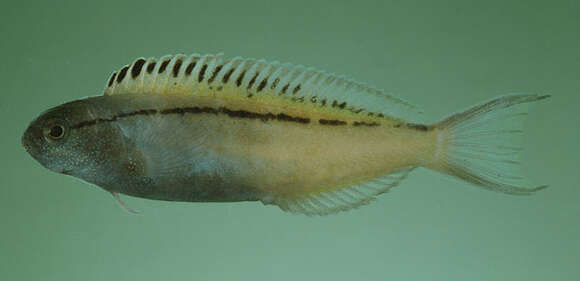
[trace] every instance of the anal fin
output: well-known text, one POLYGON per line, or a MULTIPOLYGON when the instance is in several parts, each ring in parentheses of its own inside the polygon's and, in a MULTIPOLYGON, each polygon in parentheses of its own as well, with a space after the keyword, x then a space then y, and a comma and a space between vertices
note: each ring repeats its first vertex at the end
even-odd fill
POLYGON ((294 213, 301 213, 309 216, 334 214, 339 212, 351 210, 370 203, 379 195, 388 191, 402 182, 415 167, 411 166, 387 175, 336 190, 307 195, 299 198, 275 198, 271 203, 279 206, 282 210, 294 213))

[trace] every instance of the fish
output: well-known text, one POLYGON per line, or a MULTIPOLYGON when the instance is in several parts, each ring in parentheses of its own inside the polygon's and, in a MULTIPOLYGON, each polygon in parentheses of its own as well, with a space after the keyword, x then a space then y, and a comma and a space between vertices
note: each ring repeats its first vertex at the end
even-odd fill
POLYGON ((284 211, 312 216, 338 213, 366 205, 403 182, 413 170, 421 167, 454 177, 484 189, 512 195, 529 195, 548 187, 530 185, 523 175, 520 161, 523 123, 532 103, 549 98, 550 94, 509 94, 495 98, 431 123, 417 121, 422 113, 415 105, 384 91, 339 75, 300 65, 240 57, 226 58, 221 54, 168 55, 157 58, 139 58, 112 73, 106 81, 103 94, 71 101, 46 110, 31 122, 22 136, 22 145, 32 158, 51 171, 79 178, 108 192, 128 211, 135 212, 121 201, 119 194, 155 200, 186 202, 236 202, 251 201, 277 206, 284 211))

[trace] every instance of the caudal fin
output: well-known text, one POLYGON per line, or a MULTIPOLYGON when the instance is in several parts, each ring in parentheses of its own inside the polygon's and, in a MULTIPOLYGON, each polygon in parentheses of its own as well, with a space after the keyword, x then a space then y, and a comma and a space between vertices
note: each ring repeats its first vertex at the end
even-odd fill
POLYGON ((453 176, 489 190, 518 195, 529 195, 548 186, 529 187, 522 175, 520 163, 518 158, 521 151, 522 123, 526 116, 529 103, 548 98, 550 95, 511 95, 500 97, 462 112, 450 116, 435 124, 439 132, 435 161, 430 168, 453 176))

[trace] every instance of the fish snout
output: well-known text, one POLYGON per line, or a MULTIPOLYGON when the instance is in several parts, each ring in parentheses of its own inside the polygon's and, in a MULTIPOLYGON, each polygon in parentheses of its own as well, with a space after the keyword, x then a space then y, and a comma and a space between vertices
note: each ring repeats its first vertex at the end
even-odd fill
POLYGON ((24 133, 21 138, 21 143, 22 145, 25 149, 28 152, 31 148, 30 142, 27 137, 29 128, 27 128, 27 129, 24 133))
POLYGON ((39 145, 36 140, 40 137, 39 134, 35 134, 36 129, 32 127, 34 126, 29 126, 26 130, 22 136, 21 141, 21 143, 24 148, 27 152, 33 156, 34 156, 38 149, 38 145, 39 145))

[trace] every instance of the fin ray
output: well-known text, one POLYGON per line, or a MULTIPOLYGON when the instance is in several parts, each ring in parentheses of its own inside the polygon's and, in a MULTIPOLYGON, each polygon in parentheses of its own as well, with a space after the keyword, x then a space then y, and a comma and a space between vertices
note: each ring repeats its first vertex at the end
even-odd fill
POLYGON ((119 193, 115 192, 110 192, 119 205, 125 210, 130 213, 135 214, 141 214, 140 212, 135 210, 131 208, 122 201, 120 197, 119 193))

